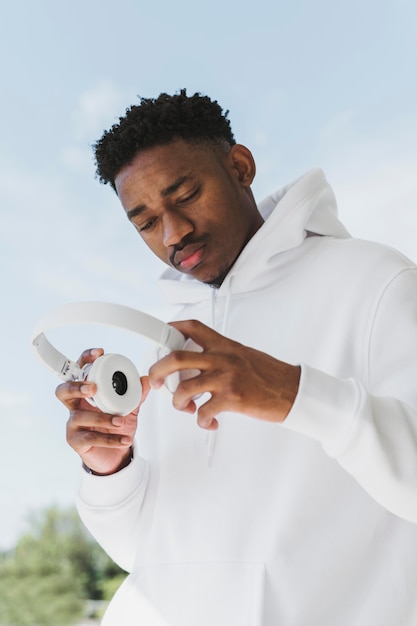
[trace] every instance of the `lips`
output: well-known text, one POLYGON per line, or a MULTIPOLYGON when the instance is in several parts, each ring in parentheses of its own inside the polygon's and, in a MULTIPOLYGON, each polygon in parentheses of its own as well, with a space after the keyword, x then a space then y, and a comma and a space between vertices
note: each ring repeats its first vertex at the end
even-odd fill
POLYGON ((205 245, 201 243, 197 243, 193 244, 190 244, 175 253, 173 259, 173 264, 183 271, 190 271, 200 263, 202 259, 204 252, 205 245))

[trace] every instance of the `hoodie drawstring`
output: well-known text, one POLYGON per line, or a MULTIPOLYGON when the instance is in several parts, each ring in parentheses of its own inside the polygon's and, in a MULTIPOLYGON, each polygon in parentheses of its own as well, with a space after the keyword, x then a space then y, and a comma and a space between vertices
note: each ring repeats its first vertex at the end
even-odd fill
MULTIPOLYGON (((230 276, 225 306, 220 333, 224 336, 226 335, 232 291, 232 284, 233 276, 230 276)), ((208 461, 208 466, 211 467, 213 462, 215 447, 217 440, 218 430, 214 431, 210 431, 207 433, 206 442, 208 461)), ((214 330, 216 330, 215 325, 216 327, 215 320, 217 291, 213 290, 211 300, 211 325, 214 330)))

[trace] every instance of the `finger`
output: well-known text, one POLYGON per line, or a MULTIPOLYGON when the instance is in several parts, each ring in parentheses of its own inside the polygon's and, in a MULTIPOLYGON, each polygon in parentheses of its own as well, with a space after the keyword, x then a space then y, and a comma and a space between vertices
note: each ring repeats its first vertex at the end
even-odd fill
POLYGON ((208 401, 201 405, 199 409, 197 415, 197 424, 202 428, 206 430, 217 430, 219 426, 219 423, 216 417, 221 411, 222 407, 217 404, 216 400, 211 397, 208 401))
POLYGON ((179 385, 173 399, 173 404, 178 410, 190 412, 189 410, 192 404, 195 412, 196 408, 196 404, 193 398, 200 397, 204 394, 206 400, 200 404, 197 413, 197 422, 200 427, 209 430, 216 430, 219 425, 216 416, 223 411, 229 409, 225 402, 224 395, 219 388, 219 377, 211 373, 200 375, 193 379, 187 380, 179 385))
POLYGON ((68 437, 67 437, 68 444, 80 455, 87 453, 92 447, 111 449, 110 448, 126 449, 133 444, 133 438, 124 434, 123 435, 90 430, 77 430, 68 437))
POLYGON ((218 429, 219 428, 219 424, 217 419, 211 415, 203 416, 198 413, 197 419, 197 423, 200 427, 201 428, 205 430, 214 431, 218 429))
POLYGON ((120 424, 114 423, 113 419, 116 417, 93 409, 90 405, 89 408, 83 409, 78 409, 71 412, 68 421, 68 427, 70 430, 85 429, 89 428, 102 430, 107 429, 112 430, 112 432, 120 434, 120 425, 126 425, 136 421, 136 416, 132 415, 129 416, 130 420, 128 423, 127 417, 121 419, 124 421, 120 424))
POLYGON ((224 336, 215 331, 201 322, 196 320, 187 320, 181 321, 170 322, 170 324, 182 333, 187 339, 191 339, 205 350, 212 346, 216 345, 225 340, 224 336))
POLYGON ((142 389, 142 394, 140 402, 139 407, 144 403, 150 391, 151 387, 150 388, 149 376, 141 376, 140 378, 142 389))
POLYGON ((206 430, 217 430, 219 426, 219 423, 216 417, 222 410, 223 407, 217 403, 215 398, 210 394, 208 399, 199 406, 198 410, 195 402, 192 399, 189 404, 183 411, 187 409, 190 405, 194 406, 193 414, 197 411, 197 424, 202 428, 206 430))
POLYGON ((196 370, 200 372, 210 368, 210 361, 208 356, 205 352, 184 351, 180 350, 171 353, 153 364, 149 370, 149 384, 152 389, 157 389, 162 386, 167 376, 175 372, 187 370, 196 370))
POLYGON ((103 355, 105 351, 101 348, 92 348, 86 350, 82 353, 77 361, 77 364, 81 367, 82 367, 87 363, 91 363, 95 361, 98 357, 103 355))
POLYGON ((199 375, 181 382, 179 384, 173 396, 173 405, 178 410, 191 412, 189 408, 191 404, 195 406, 194 400, 206 393, 212 394, 215 390, 215 379, 217 378, 209 373, 199 375))
POLYGON ((180 406, 176 406, 173 399, 173 404, 177 410, 188 413, 193 414, 195 413, 197 409, 197 405, 193 399, 192 399, 186 404, 181 404, 180 406))
POLYGON ((55 393, 56 396, 67 408, 71 409, 77 406, 81 400, 93 396, 97 390, 96 384, 90 382, 86 383, 87 382, 67 382, 63 383, 56 388, 55 393))

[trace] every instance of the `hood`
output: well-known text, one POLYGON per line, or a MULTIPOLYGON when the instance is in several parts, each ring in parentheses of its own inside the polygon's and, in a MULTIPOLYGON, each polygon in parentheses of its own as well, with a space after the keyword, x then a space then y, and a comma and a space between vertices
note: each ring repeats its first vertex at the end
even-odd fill
MULTIPOLYGON (((258 204, 258 208, 265 221, 245 247, 217 292, 228 292, 233 279, 233 293, 240 293, 259 288, 260 277, 266 276, 276 263, 281 253, 301 245, 305 238, 312 235, 346 238, 350 236, 348 232, 337 217, 337 205, 333 191, 328 183, 322 170, 314 169, 295 181, 273 193, 258 204)), ((160 285, 170 303, 176 305, 190 304, 210 299, 213 291, 211 287, 169 267, 161 276, 160 285)))

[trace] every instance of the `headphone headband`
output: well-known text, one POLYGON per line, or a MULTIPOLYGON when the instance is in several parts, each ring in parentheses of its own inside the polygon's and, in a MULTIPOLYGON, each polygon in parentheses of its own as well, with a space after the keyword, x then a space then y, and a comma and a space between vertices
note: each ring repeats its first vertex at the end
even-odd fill
POLYGON ((63 380, 72 379, 72 370, 78 366, 55 348, 46 337, 44 333, 49 330, 75 324, 93 323, 106 325, 121 328, 133 332, 151 340, 170 351, 179 350, 184 347, 185 337, 175 328, 150 315, 127 306, 103 302, 82 302, 65 304, 51 311, 41 318, 36 327, 32 339, 32 345, 38 356, 63 380))

